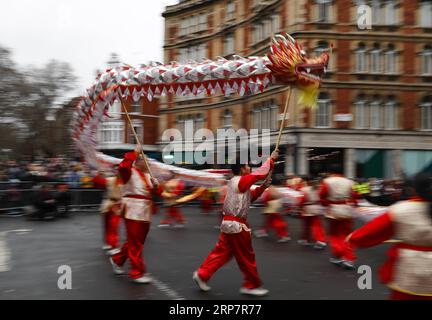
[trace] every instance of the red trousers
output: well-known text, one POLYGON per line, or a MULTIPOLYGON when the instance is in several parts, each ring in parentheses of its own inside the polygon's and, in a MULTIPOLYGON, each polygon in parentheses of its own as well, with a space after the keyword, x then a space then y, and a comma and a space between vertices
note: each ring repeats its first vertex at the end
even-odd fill
POLYGON ((319 216, 302 216, 303 224, 303 234, 302 239, 306 240, 310 242, 315 241, 325 242, 325 234, 323 226, 321 221, 321 217, 319 216))
POLYGON ((167 209, 165 217, 160 223, 163 224, 171 224, 173 221, 180 224, 183 224, 185 219, 181 211, 178 207, 174 206, 168 206, 167 209))
POLYGON ((275 230, 279 238, 288 237, 289 234, 287 230, 287 223, 282 217, 279 213, 272 213, 268 214, 265 214, 265 220, 264 227, 261 229, 266 232, 267 232, 271 230, 275 230))
POLYGON ((105 243, 109 245, 114 248, 120 247, 119 246, 119 225, 121 220, 120 216, 115 214, 111 211, 108 212, 103 214, 104 230, 104 237, 105 243))
POLYGON ((127 241, 123 245, 120 252, 113 256, 112 258, 115 263, 120 266, 123 266, 127 259, 129 259, 131 267, 129 274, 129 278, 136 279, 141 277, 145 274, 146 270, 143 258, 142 253, 144 247, 144 243, 150 227, 150 223, 148 222, 125 219, 126 228, 127 236, 127 241))
POLYGON ((351 245, 345 241, 346 237, 352 232, 352 220, 350 219, 339 220, 333 219, 328 219, 330 224, 329 233, 329 237, 331 250, 334 257, 339 258, 350 261, 354 261, 356 257, 355 256, 353 249, 351 245))
POLYGON ((234 256, 240 269, 243 273, 244 281, 243 287, 250 289, 260 287, 262 283, 259 277, 256 264, 254 251, 252 245, 251 233, 243 230, 240 233, 230 234, 221 233, 218 241, 215 247, 209 254, 198 270, 198 275, 202 280, 207 282, 213 275, 216 271, 224 265, 234 256))
POLYGON ((409 294, 394 290, 391 290, 390 299, 393 300, 423 300, 432 301, 432 296, 425 296, 413 295, 409 294))

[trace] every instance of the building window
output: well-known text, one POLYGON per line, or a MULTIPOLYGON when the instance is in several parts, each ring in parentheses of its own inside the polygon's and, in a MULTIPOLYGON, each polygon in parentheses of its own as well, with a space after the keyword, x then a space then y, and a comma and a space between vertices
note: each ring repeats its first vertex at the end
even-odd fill
POLYGON ((223 113, 222 120, 223 128, 231 128, 232 126, 232 114, 230 110, 229 109, 225 109, 223 113))
POLYGON ((227 3, 226 14, 226 21, 229 21, 234 19, 235 17, 235 5, 234 1, 230 1, 227 3))
POLYGON ((373 129, 381 129, 382 127, 382 113, 381 100, 379 96, 374 96, 370 104, 370 128, 373 129))
POLYGON ((229 55, 234 53, 234 37, 231 33, 230 35, 227 35, 224 40, 224 55, 229 55))
POLYGON ((372 0, 371 2, 372 20, 372 24, 374 25, 378 25, 382 22, 380 18, 381 8, 381 0, 372 0))
POLYGON ((409 150, 405 151, 402 151, 402 169, 406 177, 412 177, 422 171, 429 170, 432 166, 432 151, 426 151, 409 150))
POLYGON ((394 0, 386 0, 383 5, 384 13, 384 17, 385 25, 392 25, 396 24, 396 1, 394 0))
POLYGON ((120 102, 117 101, 115 102, 109 106, 108 113, 108 114, 110 118, 119 119, 121 118, 121 114, 123 110, 121 110, 121 106, 120 102))
POLYGON ((253 42, 254 44, 262 41, 263 39, 264 41, 264 30, 263 32, 264 27, 262 22, 255 24, 254 28, 253 29, 253 42))
POLYGON ((198 51, 198 55, 197 59, 199 60, 205 58, 206 58, 207 54, 206 53, 207 48, 206 44, 202 44, 197 47, 199 47, 198 51))
POLYGON ((182 116, 178 116, 176 120, 176 129, 179 130, 183 138, 185 131, 185 121, 186 121, 185 117, 181 115, 182 116))
POLYGON ((180 26, 180 36, 182 36, 186 35, 187 31, 187 19, 181 19, 180 26))
POLYGON ((278 122, 279 106, 276 104, 275 100, 271 99, 260 103, 255 106, 252 111, 252 123, 251 128, 255 129, 264 130, 262 129, 277 130, 278 128, 278 122))
POLYGON ((369 117, 368 110, 367 102, 364 95, 359 95, 354 104, 355 112, 355 127, 359 129, 364 129, 368 127, 368 121, 369 117))
POLYGON ((186 116, 184 115, 177 116, 176 123, 176 129, 180 131, 183 138, 184 137, 185 137, 186 132, 186 128, 191 129, 195 132, 199 130, 204 128, 204 123, 205 119, 201 113, 197 113, 199 114, 190 114, 186 116))
POLYGON ((397 19, 396 0, 371 0, 369 3, 371 8, 372 14, 372 25, 394 25, 397 23, 397 19))
POLYGON ((268 35, 272 34, 272 27, 271 20, 269 19, 265 19, 263 22, 264 28, 263 33, 264 31, 264 35, 268 35))
POLYGON ((264 104, 261 110, 261 120, 262 124, 261 125, 261 129, 270 129, 270 117, 271 119, 270 113, 270 109, 268 103, 264 104))
POLYGON ((194 33, 198 31, 198 16, 196 15, 194 15, 189 18, 190 20, 189 29, 189 33, 194 33))
POLYGON ((395 49, 393 44, 389 44, 386 51, 384 53, 384 72, 387 74, 392 74, 396 73, 396 69, 397 63, 396 61, 397 53, 395 49))
POLYGON ((332 0, 315 0, 317 7, 317 14, 318 22, 330 22, 330 13, 332 0))
POLYGON ((274 33, 275 34, 279 32, 280 28, 280 21, 279 14, 274 14, 271 16, 272 26, 272 33, 274 33))
POLYGON ((187 58, 187 48, 181 48, 180 47, 179 52, 177 60, 180 62, 185 62, 187 58))
POLYGON ((277 130, 278 130, 278 120, 279 110, 279 106, 274 103, 274 101, 272 101, 272 105, 270 107, 270 128, 272 131, 277 130))
POLYGON ((370 51, 371 71, 373 73, 380 73, 381 71, 381 52, 379 44, 374 44, 374 46, 372 50, 370 51))
MULTIPOLYGON (((132 124, 135 131, 138 137, 141 141, 142 143, 143 139, 143 132, 142 121, 140 120, 132 120, 132 124)), ((128 140, 130 144, 136 144, 139 142, 137 142, 132 130, 130 126, 128 126, 128 140)))
POLYGON ((193 15, 186 18, 183 18, 180 23, 180 36, 186 36, 186 35, 202 31, 205 31, 207 28, 207 14, 205 13, 201 13, 199 14, 193 15))
POLYGON ((423 27, 428 28, 432 28, 432 1, 430 0, 422 0, 420 4, 420 26, 423 27))
POLYGON ((180 48, 179 51, 178 61, 184 63, 185 63, 191 60, 196 61, 206 57, 206 44, 201 44, 199 45, 191 46, 187 48, 180 48))
POLYGON ((123 122, 118 121, 120 122, 103 122, 101 126, 100 133, 100 142, 104 144, 113 143, 123 143, 124 141, 124 126, 123 122))
POLYGON ((424 130, 432 130, 432 95, 430 95, 424 97, 421 104, 420 103, 421 111, 421 129, 424 130))
POLYGON ((393 96, 389 96, 384 106, 385 113, 384 117, 385 125, 384 124, 385 129, 390 129, 388 130, 396 129, 398 128, 397 115, 397 103, 394 97, 393 96))
POLYGON ((331 111, 330 101, 329 96, 327 93, 320 93, 319 98, 318 96, 316 115, 316 127, 330 127, 331 111))
POLYGON ((360 43, 357 48, 355 52, 356 60, 356 72, 367 72, 366 55, 366 49, 364 44, 362 43, 360 43))
POLYGON ((205 13, 201 13, 199 16, 199 31, 205 31, 207 28, 207 14, 205 13))
POLYGON ((130 113, 137 114, 141 114, 142 110, 142 107, 140 101, 136 102, 133 102, 131 105, 131 109, 130 113))
POLYGON ((204 128, 204 118, 202 114, 198 114, 195 116, 194 123, 194 130, 199 130, 204 128))
POLYGON ((423 75, 432 75, 432 47, 428 45, 426 46, 425 46, 423 51, 420 53, 421 59, 421 72, 419 72, 423 75))
POLYGON ((252 129, 260 129, 261 119, 260 120, 261 112, 261 111, 259 107, 254 107, 252 111, 252 129))

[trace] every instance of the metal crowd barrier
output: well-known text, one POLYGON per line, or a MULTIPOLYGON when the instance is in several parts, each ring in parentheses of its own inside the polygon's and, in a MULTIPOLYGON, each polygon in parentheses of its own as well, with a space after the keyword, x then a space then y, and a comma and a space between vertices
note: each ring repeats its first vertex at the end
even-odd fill
MULTIPOLYGON (((13 191, 9 190, 0 190, 0 214, 25 214, 32 205, 34 199, 37 193, 37 191, 33 189, 18 189, 13 191)), ((89 189, 69 189, 68 192, 72 198, 69 206, 70 211, 87 210, 98 210, 104 194, 103 190, 95 189, 89 189)), ((57 193, 53 190, 53 197, 57 193)))

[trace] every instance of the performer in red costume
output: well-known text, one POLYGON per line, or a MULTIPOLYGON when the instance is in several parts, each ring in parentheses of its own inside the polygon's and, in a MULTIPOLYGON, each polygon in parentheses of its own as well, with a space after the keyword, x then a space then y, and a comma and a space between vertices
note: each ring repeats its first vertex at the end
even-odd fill
POLYGON ((165 199, 166 207, 166 214, 164 218, 157 227, 168 227, 173 226, 177 228, 183 228, 184 226, 185 220, 180 208, 176 205, 176 201, 182 194, 185 188, 184 182, 178 179, 174 178, 165 183, 164 187, 164 191, 161 196, 165 199))
POLYGON ((202 211, 204 214, 208 214, 211 212, 213 199, 213 194, 209 188, 207 188, 203 193, 201 196, 201 207, 202 211))
MULTIPOLYGON (((281 215, 281 212, 283 208, 283 201, 282 203, 283 196, 277 189, 277 188, 272 185, 263 193, 262 201, 266 206, 263 211, 264 218, 264 222, 262 228, 258 230, 254 233, 256 237, 260 238, 263 237, 267 237, 270 230, 274 230, 278 238, 278 243, 284 243, 290 241, 289 233, 287 227, 288 223, 285 221, 281 215)), ((275 181, 273 178, 274 183, 279 186, 279 181, 275 181)))
POLYGON ((414 186, 417 196, 409 200, 397 203, 389 207, 387 212, 371 221, 348 236, 347 241, 356 248, 364 248, 374 246, 393 238, 401 241, 390 249, 388 253, 389 259, 380 270, 381 280, 388 285, 391 291, 390 298, 396 300, 432 300, 432 173, 419 173, 414 180, 414 186))
POLYGON ((152 214, 152 206, 153 196, 162 194, 162 189, 155 179, 151 179, 144 159, 137 159, 141 151, 140 145, 133 152, 127 153, 119 166, 118 171, 122 179, 123 186, 122 190, 124 207, 123 211, 125 220, 127 235, 127 240, 122 247, 120 252, 109 258, 115 274, 124 274, 125 272, 122 267, 128 258, 130 261, 131 267, 129 272, 129 276, 134 282, 141 283, 151 283, 151 278, 145 274, 146 270, 142 254, 145 240, 149 230, 152 214))
POLYGON ((348 269, 354 269, 355 255, 350 245, 344 240, 352 231, 353 216, 354 212, 353 205, 357 205, 355 191, 353 190, 354 182, 351 180, 342 176, 339 171, 340 167, 333 167, 332 173, 322 181, 319 192, 321 202, 326 208, 326 213, 329 223, 329 239, 333 257, 330 258, 330 262, 348 269))
POLYGON ((298 244, 307 246, 314 245, 314 249, 322 249, 326 247, 325 234, 324 229, 322 225, 321 218, 323 211, 323 207, 321 206, 320 199, 318 192, 318 185, 317 181, 308 176, 305 180, 306 186, 300 189, 303 195, 301 202, 301 217, 303 221, 303 234, 302 239, 298 240, 298 244))
POLYGON ((286 186, 296 191, 299 191, 303 186, 304 188, 304 181, 302 178, 291 174, 289 177, 286 182, 286 186))
POLYGON ((98 175, 93 178, 93 182, 96 188, 103 189, 106 191, 104 200, 103 200, 99 211, 102 213, 104 226, 104 237, 105 245, 101 248, 104 250, 108 250, 107 255, 113 255, 119 252, 119 226, 121 219, 122 199, 120 187, 121 183, 119 177, 115 176, 106 178, 99 172, 98 175))
POLYGON ((228 183, 226 196, 223 209, 223 220, 220 227, 221 232, 218 242, 199 268, 193 275, 193 279, 197 284, 201 290, 209 292, 210 288, 207 283, 216 271, 230 260, 234 256, 244 277, 244 282, 240 292, 246 294, 258 296, 262 296, 267 294, 268 290, 261 287, 262 283, 257 270, 254 251, 252 246, 251 233, 247 220, 247 214, 251 203, 257 199, 270 184, 271 180, 269 174, 274 166, 274 162, 278 155, 278 151, 274 151, 269 159, 257 170, 251 174, 250 167, 246 164, 236 164, 232 166, 234 176, 228 183), (250 189, 253 184, 261 180, 265 180, 263 184, 252 191, 250 189))

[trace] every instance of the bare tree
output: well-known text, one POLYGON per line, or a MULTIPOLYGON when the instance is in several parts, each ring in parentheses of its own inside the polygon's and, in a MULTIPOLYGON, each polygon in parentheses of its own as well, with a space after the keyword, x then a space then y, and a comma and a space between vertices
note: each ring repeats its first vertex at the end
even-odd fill
MULTIPOLYGON (((62 101, 68 92, 74 88, 76 78, 71 67, 68 63, 55 60, 50 61, 42 67, 30 67, 23 71, 19 71, 11 56, 11 51, 0 46, 0 146, 10 146, 16 154, 23 153, 30 156, 39 155, 54 155, 57 142, 55 139, 56 123, 50 119, 55 119, 56 110, 63 105, 62 101)), ((68 127, 62 128, 67 131, 68 127)))

